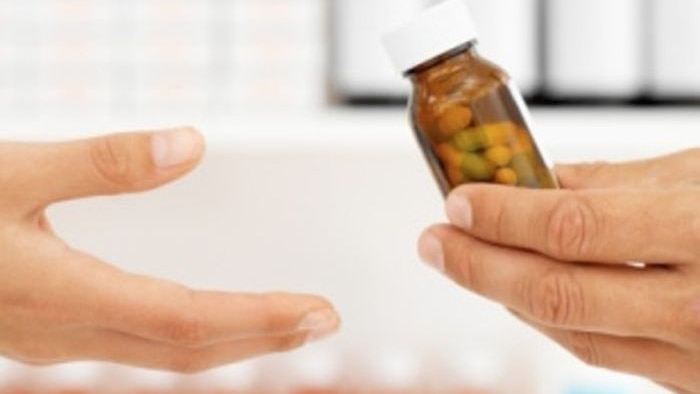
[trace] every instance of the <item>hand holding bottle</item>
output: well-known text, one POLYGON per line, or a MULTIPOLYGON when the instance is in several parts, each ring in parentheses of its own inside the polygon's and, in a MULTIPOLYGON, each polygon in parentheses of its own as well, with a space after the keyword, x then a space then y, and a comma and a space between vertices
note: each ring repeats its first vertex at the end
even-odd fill
POLYGON ((700 393, 700 266, 700 150, 693 150, 662 158, 616 165, 600 164, 559 167, 558 174, 563 186, 569 190, 542 191, 487 185, 466 185, 453 192, 447 201, 447 212, 452 225, 440 225, 427 230, 420 240, 420 252, 423 259, 468 289, 501 303, 519 317, 556 341, 589 364, 645 376, 681 393, 700 393))

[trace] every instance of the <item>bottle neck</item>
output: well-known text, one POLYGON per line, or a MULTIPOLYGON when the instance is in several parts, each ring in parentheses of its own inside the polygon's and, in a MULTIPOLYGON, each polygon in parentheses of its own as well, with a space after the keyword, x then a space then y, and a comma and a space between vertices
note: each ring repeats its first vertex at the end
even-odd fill
POLYGON ((406 72, 405 76, 413 80, 420 75, 436 66, 453 62, 459 62, 473 58, 478 55, 476 48, 477 40, 472 40, 435 58, 429 60, 406 72))

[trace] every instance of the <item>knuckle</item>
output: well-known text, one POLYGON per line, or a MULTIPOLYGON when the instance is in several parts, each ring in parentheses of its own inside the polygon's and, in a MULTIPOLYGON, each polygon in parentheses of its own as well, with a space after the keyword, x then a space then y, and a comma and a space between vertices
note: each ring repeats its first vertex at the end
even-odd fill
POLYGON ((567 326, 576 324, 582 321, 585 311, 583 292, 582 288, 570 270, 558 268, 549 271, 542 276, 531 279, 530 286, 525 286, 526 290, 525 299, 534 318, 541 322, 558 326, 567 326))
POLYGON ((588 201, 584 198, 575 194, 569 194, 555 205, 548 218, 546 225, 547 252, 555 257, 566 258, 575 258, 586 255, 591 251, 593 239, 599 229, 599 219, 588 201))
POLYGON ((91 147, 90 156, 92 164, 100 177, 109 183, 120 186, 129 185, 132 181, 131 170, 131 155, 128 146, 116 137, 106 137, 95 141, 91 147))
POLYGON ((586 364, 595 367, 605 367, 605 361, 602 356, 599 344, 594 335, 590 333, 580 332, 570 332, 564 345, 578 358, 586 364))
POLYGON ((174 343, 180 346, 190 348, 202 347, 205 343, 206 338, 204 324, 198 316, 194 313, 187 313, 174 316, 166 320, 164 323, 165 338, 174 343))

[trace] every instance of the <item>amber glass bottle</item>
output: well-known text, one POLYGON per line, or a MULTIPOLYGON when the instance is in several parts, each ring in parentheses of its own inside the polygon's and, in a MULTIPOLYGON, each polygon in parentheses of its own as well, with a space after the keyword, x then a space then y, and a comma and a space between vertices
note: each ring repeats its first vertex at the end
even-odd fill
POLYGON ((475 30, 469 11, 463 0, 447 0, 425 11, 413 21, 385 36, 386 47, 396 65, 414 84, 410 106, 411 120, 417 138, 444 195, 463 183, 482 182, 533 188, 557 188, 557 183, 550 166, 535 142, 524 102, 507 73, 478 54, 475 30))

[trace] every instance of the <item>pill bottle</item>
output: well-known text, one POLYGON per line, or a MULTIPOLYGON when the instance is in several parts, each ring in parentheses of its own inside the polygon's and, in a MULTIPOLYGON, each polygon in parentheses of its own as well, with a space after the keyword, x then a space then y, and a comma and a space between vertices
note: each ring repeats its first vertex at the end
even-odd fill
POLYGON ((384 44, 395 65, 413 84, 413 91, 409 105, 411 122, 419 143, 444 195, 461 184, 479 182, 534 188, 558 188, 549 162, 539 149, 532 134, 528 114, 522 97, 506 72, 477 53, 477 34, 470 12, 464 0, 446 0, 421 12, 415 19, 385 35, 384 44))

